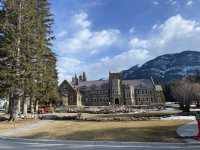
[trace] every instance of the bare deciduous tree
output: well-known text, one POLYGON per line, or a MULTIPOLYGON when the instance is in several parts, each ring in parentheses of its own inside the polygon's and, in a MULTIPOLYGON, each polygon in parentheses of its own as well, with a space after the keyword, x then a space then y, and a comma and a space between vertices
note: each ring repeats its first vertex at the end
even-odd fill
POLYGON ((200 107, 200 84, 198 83, 193 83, 193 92, 192 90, 193 94, 193 102, 197 105, 195 106, 200 107))
POLYGON ((179 102, 180 106, 180 108, 184 111, 189 112, 190 108, 190 104, 191 104, 194 98, 194 86, 193 88, 194 84, 189 81, 184 79, 185 80, 180 80, 176 81, 173 83, 171 88, 172 90, 172 94, 174 99, 178 102, 179 102))

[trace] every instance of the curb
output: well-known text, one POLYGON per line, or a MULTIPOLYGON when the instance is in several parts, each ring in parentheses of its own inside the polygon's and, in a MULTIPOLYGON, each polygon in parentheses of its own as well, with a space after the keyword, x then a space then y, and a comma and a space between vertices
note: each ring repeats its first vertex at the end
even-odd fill
POLYGON ((12 137, 2 136, 0 134, 0 140, 14 140, 21 141, 38 142, 53 142, 57 143, 74 144, 87 144, 85 143, 95 145, 103 144, 114 145, 131 145, 144 144, 142 143, 148 144, 153 146, 159 144, 161 144, 166 145, 166 146, 171 144, 176 145, 196 145, 196 143, 175 143, 159 142, 142 142, 126 141, 93 141, 71 140, 61 140, 57 139, 59 140, 53 139, 29 139, 17 137, 15 138, 16 137, 12 137))

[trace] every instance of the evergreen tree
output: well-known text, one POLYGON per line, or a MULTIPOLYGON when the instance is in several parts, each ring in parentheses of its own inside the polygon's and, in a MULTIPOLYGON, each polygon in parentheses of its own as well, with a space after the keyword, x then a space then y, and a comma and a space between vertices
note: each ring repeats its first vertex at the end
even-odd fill
POLYGON ((24 103, 23 111, 25 115, 27 112, 27 104, 30 99, 31 110, 33 111, 33 105, 35 105, 35 109, 37 112, 38 102, 44 102, 44 101, 48 103, 58 99, 57 85, 56 58, 54 54, 51 49, 51 42, 53 38, 51 27, 53 22, 52 16, 50 12, 49 4, 48 0, 1 0, 0 3, 2 7, 0 10, 0 66, 1 71, 0 80, 1 80, 0 87, 1 93, 8 93, 10 97, 10 120, 16 120, 16 114, 21 111, 20 102, 24 103))
POLYGON ((51 42, 54 38, 53 34, 52 29, 53 20, 52 15, 50 12, 50 5, 48 1, 49 0, 37 0, 37 19, 38 23, 37 26, 38 46, 41 51, 39 53, 39 63, 37 69, 38 67, 40 73, 39 82, 40 83, 39 88, 39 92, 43 96, 40 102, 45 102, 50 103, 55 100, 58 99, 58 89, 57 84, 58 86, 57 80, 56 63, 56 59, 55 55, 51 50, 52 43, 51 42))
POLYGON ((0 10, 0 97, 5 96, 6 92, 6 90, 8 87, 6 80, 7 78, 7 70, 8 72, 7 65, 8 53, 4 47, 5 47, 6 40, 5 36, 6 36, 5 26, 4 21, 5 23, 5 11, 4 7, 2 3, 2 1, 0 1, 0 7, 1 5, 0 10))

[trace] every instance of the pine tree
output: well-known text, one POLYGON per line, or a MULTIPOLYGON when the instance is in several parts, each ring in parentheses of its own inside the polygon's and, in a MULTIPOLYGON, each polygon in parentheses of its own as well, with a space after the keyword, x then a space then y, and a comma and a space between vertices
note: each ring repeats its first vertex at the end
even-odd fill
POLYGON ((57 85, 56 58, 54 54, 51 49, 51 42, 53 38, 51 29, 53 21, 52 16, 50 12, 48 0, 1 0, 0 3, 3 7, 0 10, 0 66, 1 71, 0 80, 2 81, 0 84, 0 90, 5 89, 3 93, 9 94, 10 98, 10 119, 15 121, 17 113, 21 111, 20 102, 23 102, 23 113, 26 114, 27 112, 27 104, 30 99, 31 106, 31 110, 33 111, 33 105, 35 105, 35 109, 37 112, 38 102, 51 102, 58 98, 57 85))
POLYGON ((43 97, 39 99, 41 103, 47 102, 45 103, 50 103, 58 98, 57 76, 56 65, 56 61, 55 54, 51 51, 51 47, 52 43, 51 42, 54 38, 53 33, 51 27, 52 29, 53 20, 52 15, 50 12, 50 5, 48 1, 49 0, 37 0, 37 15, 38 25, 37 23, 38 46, 40 50, 39 57, 40 62, 38 66, 41 77, 39 77, 40 83, 39 87, 43 88, 39 88, 39 92, 37 93, 42 93, 43 97))
POLYGON ((5 23, 4 25, 5 19, 5 13, 6 15, 5 11, 2 1, 0 1, 0 7, 1 5, 0 10, 0 97, 2 97, 6 95, 6 91, 9 86, 7 83, 6 78, 7 80, 7 70, 8 72, 7 65, 8 55, 8 51, 6 51, 5 46, 6 40, 5 36, 6 38, 5 23))

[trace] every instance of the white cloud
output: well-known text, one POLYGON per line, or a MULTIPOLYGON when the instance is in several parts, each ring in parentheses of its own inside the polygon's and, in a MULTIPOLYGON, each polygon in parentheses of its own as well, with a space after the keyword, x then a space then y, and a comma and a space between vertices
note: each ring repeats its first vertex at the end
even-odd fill
POLYGON ((133 27, 129 29, 129 33, 131 34, 135 32, 135 28, 133 27))
MULTIPOLYGON (((107 77, 109 71, 114 72, 118 72, 131 67, 135 64, 140 64, 144 63, 145 60, 150 60, 148 59, 152 58, 147 50, 143 49, 131 49, 129 50, 121 53, 113 57, 109 57, 107 56, 102 58, 97 62, 89 64, 88 64, 77 59, 68 58, 62 57, 64 58, 59 59, 58 65, 59 75, 59 80, 60 82, 66 79, 71 81, 72 75, 73 77, 75 73, 80 73, 84 71, 86 72, 89 79, 99 79, 103 77, 107 77)), ((132 48, 131 45, 130 48, 132 48)))
POLYGON ((88 17, 87 13, 83 12, 79 14, 75 14, 72 18, 71 25, 73 28, 73 33, 69 36, 68 36, 62 41, 57 42, 57 46, 61 53, 66 54, 71 53, 76 54, 80 53, 87 52, 91 54, 97 53, 100 51, 104 50, 104 49, 113 45, 117 43, 119 39, 120 33, 121 32, 117 29, 105 29, 98 31, 93 31, 91 28, 92 23, 89 19, 88 21, 88 17))
POLYGON ((74 25, 78 25, 76 26, 80 27, 84 29, 87 28, 91 26, 91 22, 88 20, 88 16, 87 13, 83 12, 82 13, 76 14, 73 16, 73 21, 74 25))
POLYGON ((140 48, 145 49, 149 47, 149 42, 146 40, 141 40, 136 37, 132 38, 134 39, 131 39, 129 43, 130 43, 130 44, 133 49, 137 49, 140 48))
POLYGON ((174 5, 177 4, 177 1, 174 1, 170 4, 174 5))
POLYGON ((62 31, 58 33, 56 37, 59 38, 61 38, 67 35, 67 31, 62 31))
POLYGON ((98 79, 103 77, 107 77, 109 71, 114 72, 118 72, 131 67, 135 64, 139 64, 143 63, 146 59, 150 59, 151 57, 148 51, 144 49, 130 49, 130 50, 123 52, 113 57, 109 57, 107 56, 103 58, 101 58, 99 62, 85 66, 81 69, 84 69, 87 73, 89 78, 92 79, 98 79))
POLYGON ((159 2, 157 1, 153 1, 154 6, 155 5, 159 5, 159 2))
POLYGON ((194 1, 191 0, 187 1, 186 5, 189 6, 190 6, 194 3, 192 2, 194 1))
MULTIPOLYGON (((75 59, 69 59, 61 61, 61 65, 63 64, 63 68, 61 67, 61 71, 64 70, 63 74, 68 76, 73 75, 73 72, 69 72, 72 70, 78 72, 85 71, 88 75, 89 79, 98 79, 107 76, 109 71, 116 72, 114 71, 119 71, 130 68, 134 65, 138 64, 142 64, 148 60, 154 57, 164 54, 169 53, 173 53, 182 51, 187 50, 200 50, 200 23, 194 20, 190 20, 182 17, 182 16, 178 14, 175 16, 173 16, 168 19, 162 24, 157 24, 155 28, 151 28, 155 32, 148 32, 148 37, 144 38, 140 38, 136 36, 131 37, 127 42, 128 44, 128 49, 112 57, 108 56, 101 58, 97 61, 89 64, 75 59)), ((112 34, 110 33, 117 32, 113 35, 119 34, 119 31, 108 30, 97 32, 92 32, 88 29, 84 29, 77 33, 79 38, 78 39, 94 39, 91 41, 97 41, 100 43, 95 43, 95 45, 106 45, 106 41, 111 39, 112 34), (101 39, 102 37, 106 37, 105 39, 101 39)), ((96 47, 86 40, 88 42, 84 42, 91 47, 96 47)), ((81 42, 79 40, 75 42, 81 42)))
POLYGON ((177 3, 177 1, 175 0, 169 0, 169 3, 172 5, 176 5, 177 3))
POLYGON ((156 24, 154 24, 152 28, 154 30, 158 28, 158 25, 156 24))
POLYGON ((75 58, 65 57, 59 57, 57 65, 58 72, 59 82, 63 81, 65 79, 71 80, 71 78, 74 74, 74 73, 79 71, 80 69, 80 67, 83 62, 82 62, 79 60, 75 58))
POLYGON ((173 16, 171 17, 162 24, 157 26, 156 31, 156 33, 155 33, 146 39, 140 39, 136 37, 132 37, 131 44, 135 46, 136 48, 140 47, 149 50, 151 54, 156 55, 154 56, 160 55, 166 53, 175 52, 179 52, 185 50, 196 50, 200 49, 200 43, 199 45, 200 36, 199 38, 200 30, 200 24, 194 20, 190 20, 184 19, 181 15, 177 14, 179 15, 173 16))
POLYGON ((120 71, 128 68, 134 65, 138 64, 142 64, 148 60, 159 55, 170 53, 180 52, 186 50, 200 50, 200 24, 193 20, 188 20, 184 18, 180 14, 173 16, 166 20, 163 24, 157 25, 157 28, 155 28, 155 32, 151 35, 145 39, 141 39, 137 37, 132 37, 129 42, 129 50, 117 55, 113 57, 107 57, 103 58, 98 62, 85 67, 86 72, 90 73, 90 78, 98 78, 106 76, 108 73, 108 71, 120 71))

